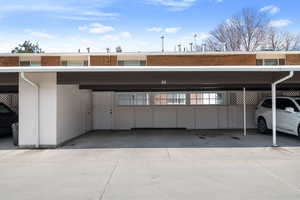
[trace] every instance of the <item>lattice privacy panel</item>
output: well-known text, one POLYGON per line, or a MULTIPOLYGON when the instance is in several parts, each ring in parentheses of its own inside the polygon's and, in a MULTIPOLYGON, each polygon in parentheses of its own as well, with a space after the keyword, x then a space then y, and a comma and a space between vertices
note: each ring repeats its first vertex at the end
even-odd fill
POLYGON ((0 102, 5 104, 10 107, 13 111, 18 112, 18 94, 0 94, 0 102))
MULTIPOLYGON (((250 91, 246 92, 246 104, 249 105, 256 105, 262 100, 267 97, 271 97, 272 94, 271 91, 250 91)), ((241 91, 236 91, 232 92, 229 92, 229 104, 232 105, 242 105, 243 103, 243 92, 241 91)), ((300 91, 277 91, 277 96, 300 96, 300 91)))
MULTIPOLYGON (((230 96, 229 94, 230 100, 229 99, 230 105, 242 105, 244 102, 243 96, 243 92, 230 92, 230 96)), ((250 92, 246 92, 246 104, 249 105, 254 105, 258 104, 259 100, 258 92, 248 91, 250 92)))
POLYGON ((278 90, 277 95, 284 96, 300 96, 300 92, 298 91, 279 91, 278 90))

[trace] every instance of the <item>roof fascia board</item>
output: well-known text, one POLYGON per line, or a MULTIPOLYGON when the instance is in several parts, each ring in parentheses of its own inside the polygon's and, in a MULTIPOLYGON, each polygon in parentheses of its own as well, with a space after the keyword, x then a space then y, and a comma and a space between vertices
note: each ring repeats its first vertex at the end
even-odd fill
POLYGON ((0 73, 15 72, 281 72, 296 71, 300 71, 300 66, 272 66, 267 67, 261 66, 215 66, 217 67, 211 66, 179 66, 181 67, 175 66, 126 66, 95 66, 91 67, 81 66, 64 67, 60 66, 52 66, 50 67, 0 67, 0 73))

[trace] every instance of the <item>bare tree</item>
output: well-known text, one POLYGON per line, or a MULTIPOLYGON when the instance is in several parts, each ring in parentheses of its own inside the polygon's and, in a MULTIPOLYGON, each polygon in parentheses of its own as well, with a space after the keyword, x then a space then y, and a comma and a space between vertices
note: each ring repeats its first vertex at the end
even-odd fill
POLYGON ((285 31, 285 32, 277 30, 271 27, 268 32, 267 34, 266 45, 266 49, 274 51, 293 51, 300 50, 300 36, 299 34, 295 34, 288 32, 285 31))
POLYGON ((237 30, 229 20, 228 22, 221 24, 214 30, 210 33, 212 35, 211 36, 207 41, 208 48, 215 51, 221 51, 225 44, 226 49, 232 51, 239 51, 241 46, 241 40, 237 30))
POLYGON ((289 32, 284 32, 283 35, 283 50, 286 51, 293 51, 300 50, 300 35, 298 34, 293 34, 289 32))
POLYGON ((283 41, 282 34, 273 28, 271 27, 268 32, 266 38, 265 44, 263 46, 262 50, 265 50, 278 51, 282 50, 283 46, 283 41))
POLYGON ((221 24, 214 30, 210 32, 211 36, 212 37, 208 39, 207 43, 211 44, 215 44, 219 46, 225 43, 227 50, 238 51, 236 50, 250 51, 254 51, 258 49, 258 48, 264 40, 269 21, 267 17, 263 13, 256 10, 250 8, 246 8, 236 15, 227 20, 221 24))

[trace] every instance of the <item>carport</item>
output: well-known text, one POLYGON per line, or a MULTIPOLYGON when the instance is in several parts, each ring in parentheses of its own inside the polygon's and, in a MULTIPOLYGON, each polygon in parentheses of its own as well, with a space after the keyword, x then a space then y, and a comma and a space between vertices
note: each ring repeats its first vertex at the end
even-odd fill
MULTIPOLYGON (((204 66, 191 67, 187 66, 176 67, 172 66, 162 67, 153 67, 145 66, 131 67, 125 66, 119 67, 115 66, 111 67, 91 67, 6 67, 0 69, 1 75, 5 77, 11 74, 19 73, 19 97, 20 101, 19 106, 20 114, 19 118, 20 128, 20 147, 55 147, 92 129, 90 114, 96 111, 91 107, 91 92, 105 92, 109 91, 122 92, 139 92, 178 91, 224 91, 228 90, 237 91, 244 91, 245 98, 248 91, 272 90, 273 104, 273 146, 277 146, 276 133, 276 90, 299 90, 300 85, 299 66, 278 66, 274 67, 256 66, 222 66, 218 67, 204 66), (83 107, 82 103, 76 103, 79 98, 81 102, 85 102, 83 107), (78 122, 86 121, 79 126, 78 122), (82 114, 86 117, 81 118, 82 114)), ((246 110, 244 104, 243 109, 243 122, 241 126, 246 134, 246 110)))

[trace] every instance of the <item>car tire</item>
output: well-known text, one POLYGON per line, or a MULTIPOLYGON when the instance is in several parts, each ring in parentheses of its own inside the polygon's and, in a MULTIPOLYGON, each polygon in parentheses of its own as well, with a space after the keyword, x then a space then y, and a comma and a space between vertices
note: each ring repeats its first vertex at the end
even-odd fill
POLYGON ((300 123, 298 126, 298 131, 297 129, 298 134, 298 138, 300 141, 300 123))
POLYGON ((270 130, 268 129, 267 124, 264 118, 260 117, 258 120, 257 125, 258 132, 262 134, 265 134, 269 133, 270 130))

